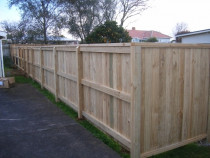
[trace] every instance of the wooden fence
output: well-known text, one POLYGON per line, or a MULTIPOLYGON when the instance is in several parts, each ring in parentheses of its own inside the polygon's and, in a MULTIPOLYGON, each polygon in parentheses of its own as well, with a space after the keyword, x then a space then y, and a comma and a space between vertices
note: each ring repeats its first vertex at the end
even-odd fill
POLYGON ((11 54, 15 64, 27 74, 55 95, 56 99, 60 99, 78 112, 78 118, 84 117, 90 121, 95 125, 113 137, 131 151, 131 157, 147 157, 182 146, 186 144, 206 138, 210 139, 210 119, 209 92, 210 62, 210 45, 158 44, 133 43, 129 44, 103 44, 68 46, 37 46, 15 45, 11 45, 11 54))

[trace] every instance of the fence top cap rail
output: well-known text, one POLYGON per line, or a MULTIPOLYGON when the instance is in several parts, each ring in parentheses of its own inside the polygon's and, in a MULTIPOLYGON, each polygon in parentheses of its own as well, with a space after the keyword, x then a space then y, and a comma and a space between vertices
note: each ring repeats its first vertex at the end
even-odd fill
POLYGON ((131 43, 100 43, 98 44, 81 44, 78 46, 84 47, 88 46, 95 47, 101 47, 99 46, 107 47, 111 47, 109 46, 114 47, 119 46, 117 47, 122 46, 131 46, 131 43))
POLYGON ((28 45, 14 44, 11 46, 15 46, 19 48, 32 49, 41 49, 39 48, 48 49, 53 49, 54 47, 59 48, 76 48, 77 46, 84 47, 121 47, 125 46, 126 47, 135 46, 159 48, 193 48, 210 48, 210 44, 189 44, 171 43, 148 43, 144 42, 142 43, 108 43, 92 44, 88 44, 70 45, 28 45))
POLYGON ((141 43, 131 43, 131 46, 135 46, 148 47, 152 47, 156 48, 160 47, 159 48, 163 47, 168 48, 210 48, 210 44, 189 44, 173 43, 148 43, 145 42, 141 43))
POLYGON ((14 47, 21 49, 26 49, 24 50, 29 49, 38 50, 42 49, 40 50, 50 50, 50 51, 54 49, 55 48, 59 50, 68 51, 72 51, 72 49, 76 49, 77 45, 55 45, 41 46, 35 45, 37 46, 33 46, 19 45, 11 45, 14 47))
POLYGON ((75 47, 78 45, 40 45, 42 44, 38 45, 26 44, 11 44, 11 46, 22 47, 40 47, 38 48, 43 47, 75 47))
POLYGON ((55 48, 66 47, 75 47, 79 45, 48 45, 46 46, 40 46, 43 48, 50 48, 57 47, 55 48))

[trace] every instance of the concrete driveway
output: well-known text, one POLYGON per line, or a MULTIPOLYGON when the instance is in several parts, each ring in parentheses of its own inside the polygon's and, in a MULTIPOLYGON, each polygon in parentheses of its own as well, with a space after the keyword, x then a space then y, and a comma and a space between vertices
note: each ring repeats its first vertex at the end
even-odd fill
POLYGON ((6 89, 0 89, 0 158, 119 158, 120 156, 102 142, 94 137, 91 133, 74 121, 55 105, 54 105, 44 96, 37 90, 29 84, 17 84, 14 88, 6 89))

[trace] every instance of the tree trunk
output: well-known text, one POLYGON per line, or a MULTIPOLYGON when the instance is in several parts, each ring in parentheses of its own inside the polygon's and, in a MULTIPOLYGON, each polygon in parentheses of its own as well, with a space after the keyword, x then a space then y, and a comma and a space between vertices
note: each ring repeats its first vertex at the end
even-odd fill
POLYGON ((43 23, 44 27, 44 31, 43 29, 44 33, 44 44, 47 44, 47 34, 46 23, 46 19, 44 17, 44 25, 43 23))
POLYGON ((47 44, 47 33, 46 20, 46 16, 45 18, 46 14, 46 10, 44 2, 45 1, 41 1, 43 12, 43 26, 44 40, 44 44, 47 44))

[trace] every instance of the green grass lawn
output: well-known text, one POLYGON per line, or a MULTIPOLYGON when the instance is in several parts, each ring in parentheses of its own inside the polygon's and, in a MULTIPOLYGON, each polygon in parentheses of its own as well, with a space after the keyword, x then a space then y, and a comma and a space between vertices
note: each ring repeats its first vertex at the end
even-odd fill
POLYGON ((196 143, 194 143, 187 145, 170 151, 151 157, 154 158, 210 158, 210 146, 206 147, 207 146, 201 146, 196 143))
MULTIPOLYGON (((27 78, 23 76, 15 76, 16 83, 28 83, 35 87, 53 103, 60 108, 68 115, 73 119, 76 121, 93 134, 94 136, 102 141, 111 148, 118 153, 124 158, 129 158, 130 156, 129 152, 127 151, 113 139, 98 129, 96 127, 86 120, 78 120, 77 117, 77 113, 67 105, 61 101, 57 102, 56 103, 54 95, 45 89, 41 89, 41 86, 36 82, 29 78, 27 78)), ((151 157, 153 158, 210 158, 210 146, 206 147, 204 146, 200 146, 196 143, 192 143, 192 144, 187 145, 158 155, 154 156, 151 157)), ((11 69, 6 67, 5 71, 11 71, 11 69)))

